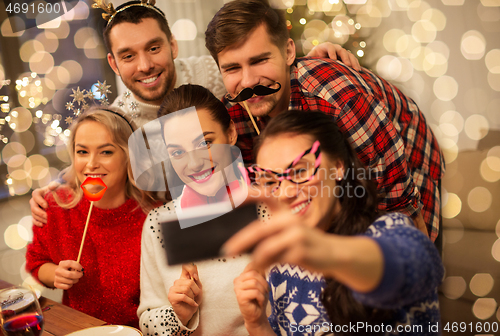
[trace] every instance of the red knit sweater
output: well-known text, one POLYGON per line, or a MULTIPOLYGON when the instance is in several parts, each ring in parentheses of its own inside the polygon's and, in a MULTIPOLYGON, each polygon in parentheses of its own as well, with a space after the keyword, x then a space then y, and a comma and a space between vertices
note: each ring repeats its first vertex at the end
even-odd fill
MULTIPOLYGON (((93 207, 80 263, 84 268, 84 276, 68 290, 64 291, 63 304, 110 323, 138 327, 137 309, 140 295, 140 267, 141 233, 146 215, 134 200, 129 199, 120 207, 113 209, 101 209, 93 207)), ((78 254, 90 203, 84 198, 73 209, 63 209, 56 204, 50 192, 46 199, 50 205, 47 210, 48 222, 43 228, 33 227, 33 242, 28 245, 26 257, 26 269, 37 279, 40 266, 46 263, 58 264, 61 260, 76 260, 78 254)))

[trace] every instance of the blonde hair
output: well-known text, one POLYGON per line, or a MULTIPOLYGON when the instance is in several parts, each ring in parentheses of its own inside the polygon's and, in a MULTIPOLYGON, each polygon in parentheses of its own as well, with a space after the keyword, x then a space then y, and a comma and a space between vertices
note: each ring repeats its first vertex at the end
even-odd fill
POLYGON ((121 111, 112 109, 104 109, 100 107, 92 107, 78 118, 70 128, 71 132, 67 146, 71 161, 71 165, 61 172, 64 174, 65 186, 73 194, 71 199, 67 201, 63 201, 57 196, 56 192, 52 192, 58 205, 65 209, 72 208, 78 204, 83 196, 83 192, 80 186, 82 181, 79 182, 74 165, 75 151, 75 136, 79 127, 83 122, 92 121, 102 124, 107 128, 111 135, 113 142, 126 154, 127 176, 125 192, 126 198, 135 200, 146 214, 155 206, 156 201, 150 192, 143 191, 136 186, 131 167, 128 148, 128 138, 133 133, 134 128, 121 111))

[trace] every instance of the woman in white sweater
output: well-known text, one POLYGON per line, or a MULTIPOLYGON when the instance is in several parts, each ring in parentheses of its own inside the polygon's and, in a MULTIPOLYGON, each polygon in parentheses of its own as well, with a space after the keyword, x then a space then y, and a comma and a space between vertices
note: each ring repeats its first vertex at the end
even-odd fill
MULTIPOLYGON (((183 85, 167 96, 159 111, 159 116, 168 116, 161 119, 163 135, 176 178, 181 179, 181 194, 173 195, 173 201, 150 212, 145 222, 142 239, 141 280, 141 298, 138 313, 140 320, 140 327, 145 335, 247 335, 233 289, 233 279, 239 276, 249 262, 248 257, 244 256, 208 260, 196 263, 196 265, 168 266, 160 224, 163 217, 190 207, 227 200, 229 195, 242 186, 237 177, 237 173, 226 170, 228 187, 222 188, 226 185, 218 172, 223 167, 227 167, 227 159, 219 157, 214 149, 216 144, 235 145, 237 133, 224 105, 205 88, 195 85, 183 85), (212 154, 209 159, 196 154, 210 148, 212 154), (193 105, 196 109, 189 110, 193 105)), ((169 187, 176 184, 169 176, 169 187)), ((175 190, 170 189, 170 194, 175 194, 175 190)))

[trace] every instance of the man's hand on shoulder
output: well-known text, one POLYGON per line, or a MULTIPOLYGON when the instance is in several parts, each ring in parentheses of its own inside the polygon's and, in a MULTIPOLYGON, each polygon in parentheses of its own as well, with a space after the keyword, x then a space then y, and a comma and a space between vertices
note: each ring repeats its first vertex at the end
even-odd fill
POLYGON ((43 227, 44 224, 47 223, 47 214, 45 210, 48 206, 48 204, 44 198, 47 193, 52 191, 61 185, 57 182, 53 181, 49 185, 42 188, 38 188, 33 191, 32 197, 29 201, 32 215, 32 220, 33 224, 39 227, 43 227))
POLYGON ((338 60, 357 71, 361 71, 361 67, 357 58, 349 51, 345 49, 340 45, 327 42, 325 42, 318 45, 311 50, 307 55, 309 57, 314 57, 329 58, 333 60, 338 60))

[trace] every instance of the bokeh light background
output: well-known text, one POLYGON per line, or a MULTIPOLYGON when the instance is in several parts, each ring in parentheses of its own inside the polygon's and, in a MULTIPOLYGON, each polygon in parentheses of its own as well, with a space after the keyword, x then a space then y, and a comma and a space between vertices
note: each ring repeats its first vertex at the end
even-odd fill
MULTIPOLYGON (((362 65, 373 70, 396 85, 417 102, 438 139, 446 159, 447 170, 443 183, 443 258, 447 271, 440 291, 443 322, 500 322, 500 95, 500 0, 272 0, 272 4, 287 11, 288 26, 301 56, 319 43, 327 41, 341 44, 356 55, 362 65)), ((5 11, 1 7, 0 119, 0 278, 13 283, 32 282, 24 270, 24 256, 26 244, 31 238, 31 222, 28 201, 32 189, 48 184, 68 162, 64 142, 68 134, 66 130, 75 115, 64 107, 74 88, 88 89, 99 80, 112 84, 113 94, 122 92, 124 87, 107 66, 106 53, 100 34, 103 22, 99 11, 90 9, 89 1, 79 1, 75 8, 59 19, 13 34, 11 24, 21 29, 24 23, 18 20, 6 21, 5 11)), ((179 41, 180 57, 208 54, 204 47, 204 33, 207 23, 224 2, 220 0, 158 0, 158 6, 166 13, 173 33, 179 41)), ((124 1, 114 1, 115 7, 124 1)))

